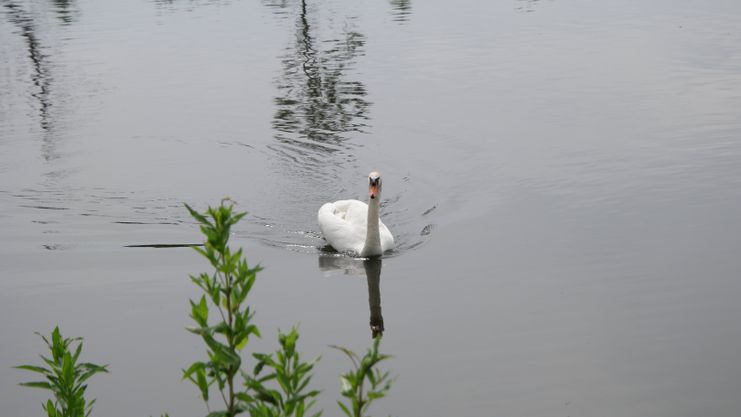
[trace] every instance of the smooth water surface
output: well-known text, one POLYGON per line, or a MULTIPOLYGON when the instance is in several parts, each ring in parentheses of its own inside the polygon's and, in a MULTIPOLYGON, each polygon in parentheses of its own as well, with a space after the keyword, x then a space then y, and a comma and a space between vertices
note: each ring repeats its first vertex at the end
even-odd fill
POLYGON ((16 386, 30 376, 10 367, 34 361, 44 344, 32 332, 48 332, 58 323, 65 334, 85 336, 88 360, 110 364, 111 374, 96 377, 90 387, 100 416, 205 415, 195 388, 180 380, 180 368, 205 355, 198 339, 187 333, 189 298, 198 294, 187 276, 208 268, 191 249, 182 246, 202 239, 181 203, 202 209, 228 195, 250 214, 235 232, 235 243, 245 247, 251 262, 265 265, 251 298, 264 336, 252 349, 273 350, 276 330, 299 323, 304 356, 322 355, 315 380, 326 415, 338 415, 339 374, 350 365, 327 345, 340 344, 362 351, 383 328, 383 349, 396 357, 386 365, 399 377, 390 395, 371 409, 373 415, 424 416, 738 416, 741 412, 741 325, 741 64, 741 2, 713 0, 591 2, 583 0, 424 1, 0 0, 0 369, 0 407, 2 416, 38 415, 45 393, 16 386), (315 214, 324 201, 366 197, 366 174, 374 169, 384 173, 382 218, 396 236, 398 248, 376 263, 325 253, 315 214))

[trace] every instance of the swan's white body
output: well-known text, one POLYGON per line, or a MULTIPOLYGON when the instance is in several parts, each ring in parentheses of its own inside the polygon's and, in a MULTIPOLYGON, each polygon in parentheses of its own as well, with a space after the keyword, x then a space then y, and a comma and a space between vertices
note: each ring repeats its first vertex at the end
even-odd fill
POLYGON ((390 231, 379 218, 380 200, 380 175, 371 172, 370 180, 374 181, 373 175, 376 174, 377 188, 372 183, 369 204, 356 200, 342 200, 323 204, 318 212, 318 223, 323 234, 328 243, 339 252, 344 252, 359 256, 376 256, 394 248, 394 239, 390 231))

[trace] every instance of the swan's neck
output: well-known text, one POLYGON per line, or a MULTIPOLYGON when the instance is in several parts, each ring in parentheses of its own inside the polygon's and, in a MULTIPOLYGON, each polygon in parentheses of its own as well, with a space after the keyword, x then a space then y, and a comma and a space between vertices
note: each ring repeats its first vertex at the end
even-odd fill
POLYGON ((362 255, 364 256, 375 255, 380 255, 382 252, 381 247, 379 227, 380 194, 375 197, 377 198, 369 200, 368 208, 367 229, 365 242, 362 255))

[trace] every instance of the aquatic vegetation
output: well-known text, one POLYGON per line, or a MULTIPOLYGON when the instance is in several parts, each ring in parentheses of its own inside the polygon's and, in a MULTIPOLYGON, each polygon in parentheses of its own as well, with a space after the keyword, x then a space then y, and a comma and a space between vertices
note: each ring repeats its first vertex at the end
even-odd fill
POLYGON ((19 385, 29 387, 45 389, 51 391, 54 396, 54 400, 50 399, 42 406, 48 417, 86 417, 90 415, 95 399, 88 402, 85 396, 87 386, 86 381, 95 374, 108 372, 107 365, 99 365, 91 363, 78 363, 82 350, 82 338, 64 338, 57 325, 51 334, 51 341, 44 336, 39 334, 46 344, 51 353, 51 358, 41 355, 42 360, 48 367, 29 365, 16 366, 15 368, 29 371, 43 375, 45 381, 26 382, 19 385), (72 349, 72 344, 77 342, 76 348, 72 349))
MULTIPOLYGON (((244 258, 242 250, 232 251, 228 245, 231 227, 244 217, 246 213, 235 213, 231 201, 224 199, 219 207, 210 207, 202 214, 185 205, 207 239, 202 248, 193 248, 210 262, 214 269, 210 274, 203 273, 190 279, 205 292, 198 302, 191 300, 191 316, 198 326, 188 330, 200 336, 207 345, 209 360, 205 362, 194 362, 183 375, 198 387, 211 417, 221 416, 231 417, 246 411, 253 417, 303 417, 315 403, 320 391, 307 389, 312 377, 312 371, 319 358, 306 362, 302 361, 296 347, 300 335, 295 327, 288 333, 278 332, 279 349, 274 354, 252 353, 257 362, 251 374, 241 369, 242 363, 239 352, 246 346, 251 335, 260 336, 258 328, 252 321, 254 314, 245 303, 247 297, 254 284, 260 266, 250 267, 244 258), (209 408, 209 387, 216 384, 226 410, 213 412, 209 408), (218 310, 220 321, 213 325, 208 322, 209 308, 218 310), (244 379, 244 391, 237 391, 234 380, 238 371, 244 379), (270 371, 263 375, 265 369, 270 371)), ((362 417, 372 402, 384 396, 391 386, 389 375, 377 369, 377 364, 390 357, 379 353, 380 337, 376 337, 373 345, 362 358, 347 348, 332 346, 347 354, 355 368, 341 376, 343 396, 349 398, 349 406, 337 401, 340 408, 350 417, 362 417), (370 385, 366 391, 366 380, 370 385)), ((323 411, 317 411, 311 417, 319 417, 323 411)))
MULTIPOLYGON (((252 354, 258 361, 253 371, 253 375, 244 374, 245 385, 248 389, 248 393, 241 397, 250 405, 249 410, 251 417, 269 417, 288 416, 303 417, 315 403, 315 398, 320 392, 316 390, 304 392, 312 377, 311 372, 314 366, 318 362, 318 358, 310 362, 302 362, 299 354, 296 350, 296 343, 300 335, 295 326, 288 334, 279 332, 279 339, 280 349, 275 352, 275 357, 271 354, 252 354), (264 384, 269 381, 276 381, 280 389, 271 389, 264 384), (270 373, 262 377, 258 377, 264 368, 270 369, 270 373)), ((323 413, 319 410, 311 416, 318 417, 323 413)))
POLYGON ((208 260, 215 270, 211 274, 203 273, 189 278, 206 293, 196 302, 191 300, 191 317, 197 325, 187 330, 200 336, 207 346, 208 360, 195 362, 187 369, 183 371, 183 378, 191 381, 197 386, 206 405, 209 415, 231 417, 247 410, 248 404, 237 396, 238 388, 235 384, 235 378, 242 366, 242 361, 239 353, 247 344, 251 335, 261 336, 257 326, 252 323, 253 314, 245 301, 256 279, 256 275, 262 268, 258 266, 250 268, 242 253, 242 249, 233 252, 228 245, 231 227, 244 217, 247 213, 234 213, 233 204, 225 200, 216 208, 209 207, 205 214, 200 214, 185 204, 191 215, 200 225, 200 229, 206 238, 203 248, 194 247, 195 250, 208 260), (211 412, 209 405, 209 387, 215 384, 224 403, 225 411, 211 412), (215 324, 209 324, 210 307, 219 313, 215 324))
MULTIPOLYGON (((205 213, 199 213, 186 204, 186 208, 197 222, 206 239, 202 247, 194 246, 195 250, 208 260, 213 269, 210 273, 191 275, 190 279, 205 293, 196 301, 190 299, 190 316, 195 323, 188 331, 200 337, 206 346, 207 360, 193 362, 183 373, 183 377, 194 384, 206 406, 207 417, 233 417, 244 412, 253 417, 321 417, 322 411, 310 412, 320 391, 308 389, 318 357, 305 363, 297 349, 299 331, 295 326, 288 333, 278 332, 279 349, 272 353, 252 353, 255 363, 250 373, 245 369, 241 354, 253 336, 260 337, 260 331, 253 321, 254 313, 246 302, 258 274, 262 269, 259 265, 250 267, 241 249, 233 251, 228 244, 232 227, 247 214, 235 212, 233 201, 223 200, 218 207, 209 207, 205 213), (224 409, 211 410, 212 391, 217 391, 224 409), (243 382, 236 381, 239 374, 243 382)), ((41 357, 50 368, 28 365, 16 367, 44 375, 47 381, 22 383, 21 385, 51 390, 56 398, 43 405, 49 417, 89 417, 95 400, 89 402, 85 399, 86 381, 94 374, 107 371, 107 367, 78 361, 83 346, 80 338, 63 338, 58 328, 54 328, 50 341, 42 336, 52 353, 52 358, 41 357), (73 342, 79 342, 73 354, 71 347, 73 342)), ((392 380, 389 375, 378 370, 377 365, 390 356, 379 353, 380 336, 377 336, 372 346, 362 358, 347 348, 331 346, 344 352, 352 361, 354 368, 342 375, 342 395, 349 400, 347 405, 338 400, 338 405, 348 417, 364 417, 372 402, 384 396, 390 388, 392 380)))
POLYGON ((362 358, 352 351, 346 348, 338 346, 331 346, 346 354, 352 362, 354 368, 341 376, 342 386, 342 395, 349 399, 349 403, 337 402, 344 413, 349 417, 364 417, 372 402, 385 396, 390 389, 393 381, 388 372, 383 373, 376 367, 379 363, 391 357, 379 352, 381 337, 377 336, 371 347, 362 358), (370 384, 367 390, 365 385, 366 381, 370 384))

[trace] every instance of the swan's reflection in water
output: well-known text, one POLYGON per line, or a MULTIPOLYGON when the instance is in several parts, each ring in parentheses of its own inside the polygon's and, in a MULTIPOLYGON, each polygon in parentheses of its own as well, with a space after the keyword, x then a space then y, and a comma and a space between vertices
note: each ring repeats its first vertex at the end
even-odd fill
POLYGON ((374 257, 363 261, 365 271, 367 279, 370 313, 370 327, 373 338, 383 335, 384 325, 381 308, 380 283, 380 279, 382 264, 382 257, 374 257))
POLYGON ((319 268, 323 271, 331 271, 340 270, 347 275, 365 275, 367 279, 368 297, 370 313, 370 326, 372 338, 383 335, 384 329, 384 323, 382 315, 380 288, 380 281, 382 265, 382 257, 374 257, 362 259, 350 258, 343 256, 331 255, 325 254, 319 254, 319 268))

